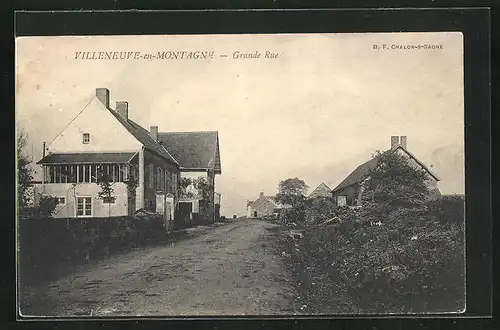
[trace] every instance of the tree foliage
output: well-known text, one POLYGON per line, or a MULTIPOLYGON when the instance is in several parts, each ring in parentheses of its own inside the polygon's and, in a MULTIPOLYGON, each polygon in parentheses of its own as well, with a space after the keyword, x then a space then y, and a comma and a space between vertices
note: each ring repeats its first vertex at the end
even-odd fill
POLYGON ((30 156, 26 153, 26 149, 28 141, 28 135, 22 130, 18 130, 16 140, 17 164, 17 199, 19 215, 22 218, 45 219, 52 217, 55 211, 57 203, 57 199, 53 196, 45 196, 35 192, 33 188, 33 177, 35 173, 34 169, 31 167, 32 161, 32 156, 30 156), (35 206, 35 200, 37 201, 35 206))
POLYGON ((100 198, 106 203, 110 203, 113 198, 112 194, 113 194, 114 190, 113 185, 113 181, 111 175, 105 172, 102 167, 98 167, 97 171, 97 175, 96 182, 99 186, 101 189, 98 193, 99 198, 100 198))
POLYGON ((200 197, 204 199, 209 199, 211 194, 212 188, 208 182, 204 177, 199 177, 195 179, 185 177, 180 179, 179 188, 181 192, 181 196, 189 198, 200 197), (191 187, 198 192, 197 194, 192 191, 188 188, 191 187))
POLYGON ((415 167, 410 164, 405 156, 395 153, 378 153, 374 156, 377 160, 377 166, 369 172, 368 179, 365 184, 365 195, 364 193, 365 202, 370 201, 380 205, 385 205, 389 207, 404 207, 409 208, 424 204, 429 192, 427 185, 428 175, 425 170, 419 167, 415 167))
POLYGON ((305 200, 305 193, 309 187, 304 181, 296 177, 294 178, 289 178, 285 180, 280 182, 278 188, 278 193, 276 196, 277 201, 283 204, 290 205, 295 208, 300 206, 305 200))
POLYGON ((18 196, 17 194, 19 211, 24 212, 28 204, 29 200, 33 198, 30 188, 32 185, 33 176, 34 172, 31 166, 32 159, 26 154, 25 149, 27 145, 28 137, 26 133, 21 129, 17 134, 17 162, 18 184, 18 196))

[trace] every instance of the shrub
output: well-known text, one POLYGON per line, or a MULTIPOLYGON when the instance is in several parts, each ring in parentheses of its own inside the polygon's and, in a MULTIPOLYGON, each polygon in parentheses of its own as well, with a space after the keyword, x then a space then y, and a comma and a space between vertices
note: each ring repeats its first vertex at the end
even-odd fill
POLYGON ((365 212, 350 214, 337 226, 317 226, 308 228, 304 233, 304 238, 298 241, 298 249, 291 252, 300 255, 299 259, 310 268, 309 282, 317 282, 317 278, 323 278, 321 290, 309 288, 321 297, 313 298, 335 311, 338 303, 334 297, 339 292, 347 292, 359 312, 405 312, 456 311, 463 307, 464 299, 464 281, 463 226, 447 223, 428 213, 418 210, 397 209, 388 213, 385 221, 373 223, 367 220, 365 212))
POLYGON ((427 208, 431 214, 439 218, 442 222, 453 223, 459 225, 463 223, 465 216, 465 195, 446 195, 441 198, 442 199, 429 201, 426 205, 427 208))
POLYGON ((331 218, 334 214, 336 208, 335 204, 331 198, 322 197, 318 197, 307 201, 305 207, 305 221, 306 225, 319 224, 331 218))

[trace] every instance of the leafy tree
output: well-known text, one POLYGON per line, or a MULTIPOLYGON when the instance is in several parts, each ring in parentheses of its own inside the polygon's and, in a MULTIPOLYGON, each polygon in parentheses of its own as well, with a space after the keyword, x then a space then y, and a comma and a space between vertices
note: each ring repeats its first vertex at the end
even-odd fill
POLYGON ((196 195, 188 191, 188 187, 191 186, 196 189, 203 199, 209 199, 212 188, 204 177, 199 177, 195 179, 188 178, 184 177, 180 181, 179 187, 181 191, 181 195, 184 197, 192 198, 196 195))
POLYGON ((33 196, 31 196, 30 187, 32 187, 32 183, 33 177, 34 172, 30 165, 32 160, 25 152, 28 136, 23 130, 19 130, 17 136, 17 161, 18 183, 18 206, 21 213, 25 212, 29 201, 33 196))
POLYGON ((201 194, 202 198, 206 200, 209 200, 210 198, 210 194, 212 190, 210 185, 205 178, 201 177, 199 177, 195 180, 194 185, 195 183, 195 187, 201 194))
POLYGON ((100 198, 106 203, 111 203, 113 197, 112 195, 114 191, 112 178, 109 174, 104 171, 102 167, 99 167, 97 173, 96 183, 100 186, 101 190, 98 193, 99 198, 100 198))
POLYGON ((57 198, 53 196, 41 195, 39 197, 38 204, 34 209, 33 207, 32 217, 40 220, 45 219, 51 218, 54 214, 57 204, 57 198))
POLYGON ((187 188, 192 184, 192 180, 189 178, 184 177, 180 179, 179 186, 180 192, 183 197, 193 197, 192 194, 187 191, 187 188))
POLYGON ((283 204, 291 205, 294 208, 302 205, 305 200, 305 193, 309 187, 304 181, 296 177, 294 178, 289 178, 285 180, 280 182, 278 188, 278 193, 276 196, 277 201, 283 204))
POLYGON ((429 193, 427 186, 428 173, 419 167, 413 167, 408 161, 406 157, 397 153, 391 153, 387 152, 383 153, 377 152, 374 157, 377 159, 377 166, 369 172, 365 185, 365 190, 364 197, 365 201, 370 201, 376 204, 382 204, 391 207, 403 207, 408 208, 422 205, 425 201, 429 193))
POLYGON ((33 186, 33 180, 34 170, 31 166, 32 161, 32 157, 28 156, 25 151, 28 140, 28 135, 23 130, 19 130, 17 134, 16 148, 17 154, 17 166, 18 180, 17 184, 18 188, 18 192, 17 196, 18 200, 18 209, 20 217, 24 218, 28 218, 44 219, 52 217, 57 205, 57 199, 53 196, 44 196, 40 194, 36 194, 31 189, 33 186), (30 205, 30 201, 33 201, 38 200, 37 205, 30 205))

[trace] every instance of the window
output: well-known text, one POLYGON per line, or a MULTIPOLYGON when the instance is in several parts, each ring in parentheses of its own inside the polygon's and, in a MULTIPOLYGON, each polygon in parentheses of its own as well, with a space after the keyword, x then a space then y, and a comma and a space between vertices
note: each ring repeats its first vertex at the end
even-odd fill
POLYGON ((110 173, 112 177, 112 181, 115 182, 121 182, 121 180, 119 178, 119 174, 120 170, 119 169, 119 165, 115 164, 114 164, 112 165, 111 166, 111 173, 110 173))
POLYGON ((176 178, 174 173, 168 173, 167 182, 167 191, 170 193, 175 193, 174 184, 174 182, 175 178, 176 178))
POLYGON ((56 197, 57 201, 57 204, 60 205, 64 205, 66 202, 65 197, 56 197))
POLYGON ((95 165, 90 165, 91 182, 95 183, 96 181, 97 183, 97 168, 99 168, 95 165))
POLYGON ((149 175, 148 186, 151 188, 153 188, 154 180, 154 168, 153 164, 149 164, 148 169, 148 177, 149 175))
POLYGON ((77 173, 78 183, 84 182, 83 181, 83 176, 84 178, 83 171, 83 167, 82 165, 78 165, 77 168, 77 173))
POLYGON ((99 176, 103 174, 107 175, 111 182, 123 182, 127 179, 126 165, 110 164, 99 165, 95 164, 81 164, 79 165, 45 165, 43 169, 44 179, 45 183, 96 183, 99 176))
POLYGON ((77 203, 76 216, 92 216, 92 198, 90 197, 77 197, 77 203))
POLYGON ((340 206, 346 206, 347 204, 347 196, 343 195, 337 197, 337 205, 340 206))
POLYGON ((162 186, 161 182, 162 176, 162 170, 159 166, 157 169, 156 178, 156 190, 162 190, 162 186))
POLYGON ((125 165, 119 165, 119 182, 123 182, 127 180, 127 166, 125 165))
POLYGON ((172 173, 171 178, 172 178, 172 182, 171 187, 172 185, 172 192, 175 194, 177 190, 177 175, 176 173, 172 173))
POLYGON ((88 133, 84 133, 83 136, 83 143, 85 144, 89 144, 90 142, 90 134, 88 133))
POLYGON ((83 165, 84 169, 83 173, 84 173, 83 183, 84 182, 89 183, 91 182, 90 173, 90 165, 83 165))

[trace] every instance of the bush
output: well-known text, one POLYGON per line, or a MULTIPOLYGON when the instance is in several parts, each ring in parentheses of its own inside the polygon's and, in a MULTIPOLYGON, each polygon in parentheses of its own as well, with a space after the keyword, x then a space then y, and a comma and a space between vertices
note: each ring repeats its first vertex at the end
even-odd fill
POLYGON ((47 196, 39 196, 38 202, 35 206, 19 208, 19 217, 23 219, 32 219, 43 220, 52 218, 56 208, 57 204, 57 199, 52 196, 47 196))
POLYGON ((430 201, 426 204, 427 208, 431 214, 439 218, 442 222, 453 223, 458 225, 462 224, 465 218, 465 195, 444 195, 441 199, 432 201, 430 201))
POLYGON ((387 210, 383 207, 374 211, 386 214, 384 219, 377 219, 370 208, 357 211, 335 207, 338 212, 345 212, 341 217, 343 221, 337 226, 312 226, 306 229, 304 236, 291 251, 297 261, 310 269, 305 271, 307 279, 305 287, 319 297, 312 297, 324 313, 330 307, 330 312, 338 310, 338 302, 335 297, 343 292, 347 293, 358 312, 379 313, 434 312, 457 311, 464 307, 464 221, 460 214, 460 208, 454 211, 449 204, 460 205, 454 197, 453 202, 443 199, 440 210, 448 209, 441 218, 423 208, 387 210), (321 279, 321 290, 310 284, 321 279), (460 219, 442 221, 452 214, 460 219))

